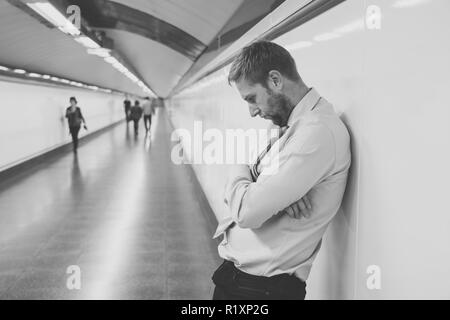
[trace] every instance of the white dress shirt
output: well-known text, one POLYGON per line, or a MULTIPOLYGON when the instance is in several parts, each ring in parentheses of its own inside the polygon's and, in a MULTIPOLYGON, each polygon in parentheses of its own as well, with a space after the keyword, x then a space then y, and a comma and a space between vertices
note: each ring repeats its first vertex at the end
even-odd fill
POLYGON ((323 98, 312 87, 290 114, 285 132, 273 145, 271 149, 277 152, 268 152, 264 157, 271 157, 261 162, 259 168, 260 175, 254 181, 248 165, 233 165, 225 191, 225 202, 229 209, 229 215, 221 220, 214 237, 225 236, 218 247, 219 255, 224 259, 232 261, 238 269, 254 275, 271 276, 282 273, 294 274, 303 280, 307 279, 313 261, 319 250, 322 238, 327 226, 340 207, 347 180, 347 175, 351 160, 349 135, 347 129, 334 110, 332 105, 323 98), (311 218, 297 219, 280 212, 307 194, 312 204, 311 218), (264 174, 268 167, 272 170, 269 174, 264 174), (277 170, 273 171, 274 160, 277 170))
POLYGON ((149 116, 147 115, 152 115, 154 112, 152 103, 148 100, 146 100, 143 105, 143 114, 149 116))

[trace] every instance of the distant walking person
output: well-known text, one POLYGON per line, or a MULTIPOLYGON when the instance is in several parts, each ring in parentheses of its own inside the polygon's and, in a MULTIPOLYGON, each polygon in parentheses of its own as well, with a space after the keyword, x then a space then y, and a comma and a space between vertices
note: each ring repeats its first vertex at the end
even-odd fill
POLYGON ((152 102, 151 102, 149 97, 146 97, 143 106, 143 112, 144 116, 143 116, 145 128, 147 133, 150 130, 151 122, 152 115, 154 114, 154 107, 152 102))
POLYGON ((131 102, 128 98, 128 95, 124 101, 124 108, 126 121, 129 122, 130 120, 130 119, 129 115, 131 106, 131 102))
POLYGON ((76 154, 78 146, 78 136, 82 122, 86 131, 87 129, 86 122, 81 112, 81 108, 77 106, 77 101, 75 97, 71 97, 70 102, 71 106, 66 109, 66 113, 65 117, 68 119, 69 130, 72 137, 73 145, 73 150, 76 154))
POLYGON ((130 108, 130 119, 133 120, 134 124, 135 135, 137 136, 138 135, 139 125, 139 120, 141 119, 143 111, 139 104, 139 102, 137 99, 134 106, 130 108))

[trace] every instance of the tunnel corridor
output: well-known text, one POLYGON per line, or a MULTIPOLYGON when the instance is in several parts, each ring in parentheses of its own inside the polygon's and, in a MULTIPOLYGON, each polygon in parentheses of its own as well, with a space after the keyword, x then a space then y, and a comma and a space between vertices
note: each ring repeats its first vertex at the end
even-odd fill
POLYGON ((161 109, 152 125, 151 133, 147 136, 142 128, 139 136, 135 137, 131 126, 123 122, 81 145, 77 156, 68 150, 56 154, 44 162, 34 164, 15 177, 0 182, 0 299, 30 299, 34 298, 57 299, 208 299, 212 295, 210 277, 218 264, 218 256, 211 236, 213 227, 203 215, 191 169, 185 166, 175 166, 170 160, 170 148, 169 125, 165 111, 161 109), (81 273, 81 290, 69 290, 66 285, 68 277, 67 268, 72 265, 79 266, 81 273))

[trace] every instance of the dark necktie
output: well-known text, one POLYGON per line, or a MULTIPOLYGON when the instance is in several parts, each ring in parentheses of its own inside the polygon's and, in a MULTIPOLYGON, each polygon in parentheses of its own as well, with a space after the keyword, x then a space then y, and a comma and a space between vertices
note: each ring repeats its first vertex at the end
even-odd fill
POLYGON ((253 180, 254 181, 256 181, 260 173, 259 169, 259 165, 261 161, 264 157, 270 150, 273 145, 286 131, 289 127, 290 126, 286 126, 279 129, 278 136, 272 138, 269 142, 267 146, 258 156, 255 162, 251 167, 250 170, 253 180))

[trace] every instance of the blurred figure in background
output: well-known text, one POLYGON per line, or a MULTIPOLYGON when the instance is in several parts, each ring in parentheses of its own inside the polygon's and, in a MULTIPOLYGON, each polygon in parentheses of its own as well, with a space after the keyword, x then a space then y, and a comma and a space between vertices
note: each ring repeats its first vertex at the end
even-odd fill
POLYGON ((130 108, 130 118, 134 123, 134 129, 136 137, 138 135, 139 125, 139 120, 141 119, 143 111, 138 100, 136 100, 134 106, 130 108))
POLYGON ((87 129, 86 122, 81 112, 81 108, 77 106, 77 101, 75 97, 71 97, 70 102, 71 106, 66 109, 66 114, 65 116, 68 120, 69 129, 72 137, 73 145, 73 150, 76 154, 78 146, 78 136, 82 122, 86 131, 87 129))
POLYGON ((128 95, 127 95, 125 100, 124 101, 124 106, 125 116, 127 123, 130 121, 129 113, 130 113, 131 106, 131 102, 128 97, 128 95))
POLYGON ((164 99, 162 98, 157 98, 153 100, 154 104, 153 104, 155 111, 157 107, 164 108, 165 104, 164 106, 164 99))
POLYGON ((143 106, 143 111, 144 117, 143 115, 144 123, 144 125, 147 133, 150 129, 151 125, 151 120, 152 116, 154 113, 154 106, 149 97, 146 97, 143 106))

